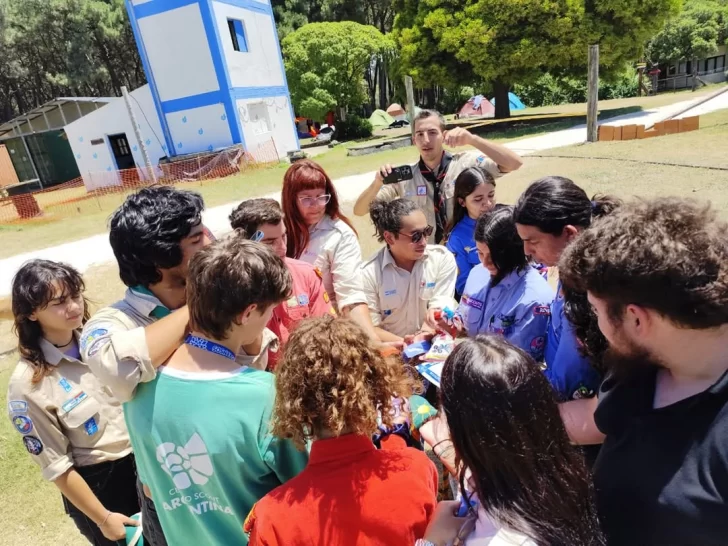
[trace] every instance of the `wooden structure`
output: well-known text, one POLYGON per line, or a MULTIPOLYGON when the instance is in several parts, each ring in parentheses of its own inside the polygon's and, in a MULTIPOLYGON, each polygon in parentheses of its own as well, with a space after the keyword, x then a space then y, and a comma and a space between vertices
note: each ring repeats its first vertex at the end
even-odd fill
POLYGON ((0 143, 0 188, 20 183, 6 146, 0 143))
POLYGON ((656 137, 671 134, 675 134, 698 130, 700 126, 699 123, 699 115, 678 120, 673 119, 657 123, 648 130, 644 125, 633 125, 615 126, 603 125, 599 127, 599 142, 610 141, 636 140, 656 137))

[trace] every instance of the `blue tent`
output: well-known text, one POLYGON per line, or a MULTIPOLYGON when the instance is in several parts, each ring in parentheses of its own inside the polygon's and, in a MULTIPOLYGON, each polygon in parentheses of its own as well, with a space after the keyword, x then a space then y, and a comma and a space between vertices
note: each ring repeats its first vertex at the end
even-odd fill
MULTIPOLYGON (((511 110, 521 110, 527 108, 523 103, 518 96, 511 92, 509 92, 509 101, 511 110)), ((490 101, 495 107, 495 97, 490 101)))

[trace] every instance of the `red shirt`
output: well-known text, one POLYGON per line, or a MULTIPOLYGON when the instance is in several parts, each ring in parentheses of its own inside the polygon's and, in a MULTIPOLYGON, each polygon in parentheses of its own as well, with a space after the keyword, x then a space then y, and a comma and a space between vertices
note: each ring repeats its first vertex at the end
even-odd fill
MULTIPOLYGON (((290 298, 276 307, 267 326, 280 340, 281 345, 286 343, 291 332, 298 322, 307 318, 323 316, 328 313, 335 313, 323 284, 322 277, 313 266, 305 262, 286 257, 284 260, 291 274, 293 280, 292 293, 290 298)), ((276 353, 269 352, 269 370, 274 368, 280 355, 280 351, 276 353)))
POLYGON ((434 465, 423 452, 407 447, 403 439, 395 435, 384 438, 381 450, 377 450, 369 437, 349 434, 337 438, 315 441, 312 446, 308 465, 299 475, 271 492, 255 505, 246 525, 252 528, 249 546, 377 546, 410 545, 423 536, 437 502, 438 475, 434 465))

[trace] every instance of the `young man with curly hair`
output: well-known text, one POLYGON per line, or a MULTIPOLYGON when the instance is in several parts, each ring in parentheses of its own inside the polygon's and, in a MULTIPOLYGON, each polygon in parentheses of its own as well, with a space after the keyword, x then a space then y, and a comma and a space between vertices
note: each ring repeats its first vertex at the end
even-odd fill
POLYGON ((573 441, 584 444, 604 441, 593 471, 600 519, 610 546, 692 545, 713 546, 725 544, 728 533, 728 441, 728 225, 709 207, 673 197, 632 203, 593 224, 569 246, 560 260, 559 271, 563 284, 586 294, 609 346, 602 358, 608 374, 596 398, 563 403, 561 412, 573 441))
POLYGON ((303 450, 307 441, 313 441, 309 463, 302 473, 266 496, 256 505, 247 522, 251 545, 308 546, 315 543, 333 546, 380 546, 413 543, 424 536, 428 521, 435 508, 438 479, 436 469, 423 452, 407 446, 408 430, 399 402, 411 393, 411 382, 400 362, 386 360, 370 342, 362 329, 350 321, 329 316, 303 322, 291 335, 277 370, 276 383, 277 393, 273 421, 273 434, 291 438, 303 450), (379 451, 371 441, 379 425, 379 451))
POLYGON ((307 454, 296 449, 291 441, 271 437, 269 424, 275 393, 272 374, 240 365, 236 360, 241 348, 258 337, 269 320, 275 306, 286 299, 291 289, 291 278, 284 264, 269 247, 237 237, 229 237, 198 251, 190 262, 187 286, 187 304, 190 316, 190 332, 184 342, 158 370, 154 381, 139 384, 133 400, 126 404, 125 413, 139 470, 151 491, 167 541, 171 545, 220 545, 247 544, 247 538, 242 529, 242 520, 260 498, 300 472, 306 464, 307 454))

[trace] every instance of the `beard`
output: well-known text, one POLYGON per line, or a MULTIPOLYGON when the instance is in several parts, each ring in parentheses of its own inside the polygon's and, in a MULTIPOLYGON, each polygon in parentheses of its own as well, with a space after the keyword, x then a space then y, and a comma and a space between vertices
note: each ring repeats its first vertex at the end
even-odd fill
POLYGON ((602 361, 606 372, 616 379, 621 380, 628 379, 636 373, 663 367, 661 361, 647 349, 638 346, 632 342, 623 339, 624 346, 620 347, 610 344, 603 356, 602 361))

